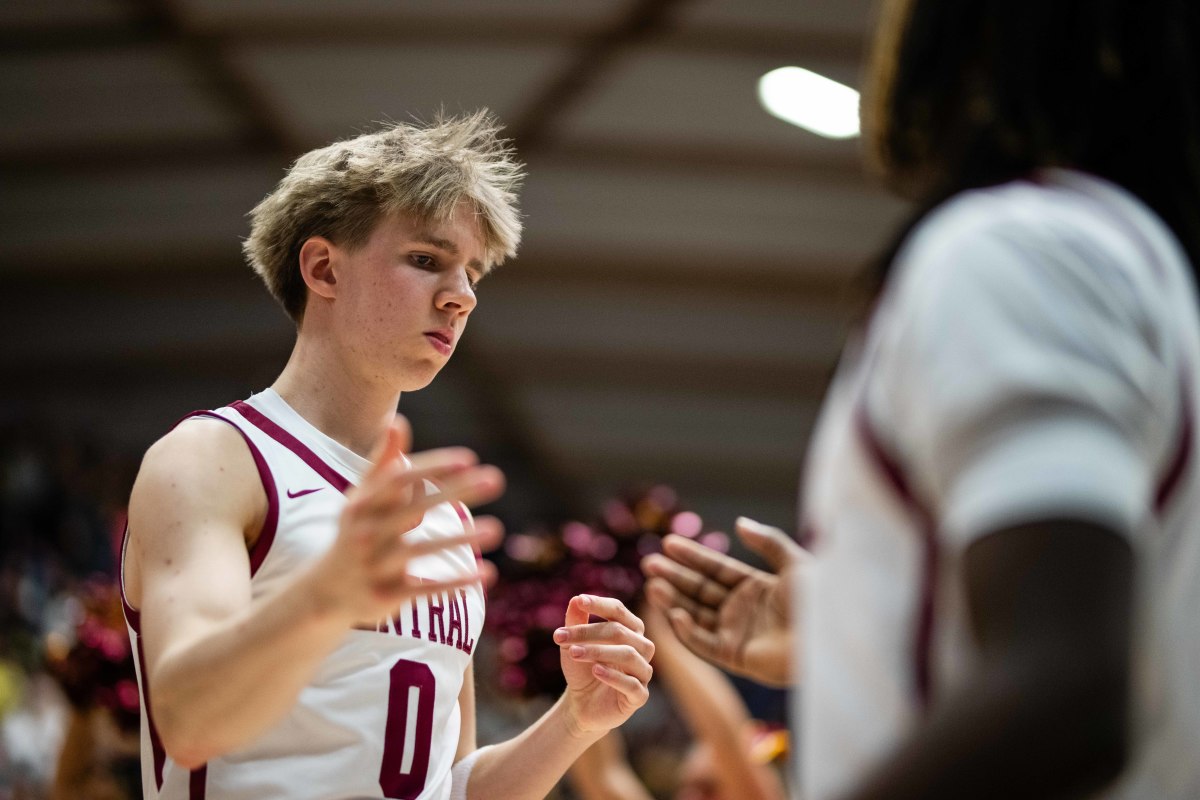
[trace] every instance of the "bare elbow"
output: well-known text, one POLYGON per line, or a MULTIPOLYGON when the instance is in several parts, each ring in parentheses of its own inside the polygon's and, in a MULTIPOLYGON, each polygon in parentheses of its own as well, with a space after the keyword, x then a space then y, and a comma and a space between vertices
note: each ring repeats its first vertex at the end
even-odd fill
POLYGON ((165 692, 154 695, 155 702, 152 707, 152 721, 166 755, 175 763, 189 770, 196 769, 222 754, 220 747, 205 730, 205 726, 190 713, 188 708, 182 707, 165 692))
POLYGON ((202 732, 184 722, 169 722, 173 717, 167 713, 156 725, 164 751, 171 760, 183 768, 190 770, 197 769, 220 754, 214 743, 207 739, 202 732))

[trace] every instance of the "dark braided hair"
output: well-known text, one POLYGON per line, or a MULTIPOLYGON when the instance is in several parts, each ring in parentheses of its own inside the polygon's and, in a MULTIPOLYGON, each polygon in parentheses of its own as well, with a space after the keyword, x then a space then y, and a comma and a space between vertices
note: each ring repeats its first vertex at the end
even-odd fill
POLYGON ((931 210, 961 191, 1021 179, 1041 167, 1066 166, 1105 178, 1134 193, 1166 222, 1184 247, 1195 271, 1200 263, 1200 11, 1193 0, 909 0, 906 13, 884 22, 877 44, 866 111, 870 156, 895 187, 918 200, 918 211, 883 258, 884 274, 906 236, 931 210))

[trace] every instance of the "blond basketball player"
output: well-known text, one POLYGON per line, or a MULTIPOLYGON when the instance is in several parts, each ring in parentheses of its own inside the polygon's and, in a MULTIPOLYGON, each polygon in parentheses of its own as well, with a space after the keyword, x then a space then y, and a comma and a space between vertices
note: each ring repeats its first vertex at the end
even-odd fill
POLYGON ((421 126, 398 125, 305 154, 253 213, 252 233, 245 246, 249 261, 297 325, 297 344, 273 387, 224 408, 190 415, 148 451, 134 487, 122 570, 129 628, 138 653, 138 676, 143 696, 143 782, 146 798, 541 798, 579 754, 646 702, 652 650, 640 620, 613 599, 574 597, 558 635, 568 690, 548 713, 511 742, 476 748, 472 656, 481 633, 486 608, 474 548, 498 538, 495 520, 472 520, 464 506, 493 499, 502 491, 502 475, 461 448, 404 456, 408 433, 394 415, 401 393, 426 386, 450 358, 476 305, 475 284, 517 247, 520 226, 514 203, 520 170, 486 114, 421 126))

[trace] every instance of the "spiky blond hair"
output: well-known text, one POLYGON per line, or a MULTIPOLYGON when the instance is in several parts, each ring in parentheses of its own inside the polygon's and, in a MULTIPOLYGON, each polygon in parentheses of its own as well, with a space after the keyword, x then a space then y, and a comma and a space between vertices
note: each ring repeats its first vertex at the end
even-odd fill
POLYGON ((319 234, 349 249, 365 243, 381 216, 403 212, 426 222, 444 222, 464 200, 474 208, 484 242, 488 269, 516 254, 522 227, 515 201, 524 173, 507 141, 499 138, 500 125, 485 109, 459 118, 440 115, 429 125, 400 123, 308 152, 297 159, 275 189, 250 212, 251 232, 243 244, 244 257, 295 322, 302 320, 307 292, 297 264, 300 250, 306 239, 319 234))

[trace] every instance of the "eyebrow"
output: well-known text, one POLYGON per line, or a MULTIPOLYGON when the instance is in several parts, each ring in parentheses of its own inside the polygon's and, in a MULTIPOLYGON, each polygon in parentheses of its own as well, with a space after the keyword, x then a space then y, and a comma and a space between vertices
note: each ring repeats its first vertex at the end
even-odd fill
MULTIPOLYGON (((415 241, 420 244, 425 244, 442 250, 455 256, 459 255, 460 250, 456 244, 452 241, 439 237, 427 232, 421 232, 415 235, 415 241)), ((478 271, 481 275, 486 274, 488 270, 479 259, 472 258, 466 265, 478 271)))

